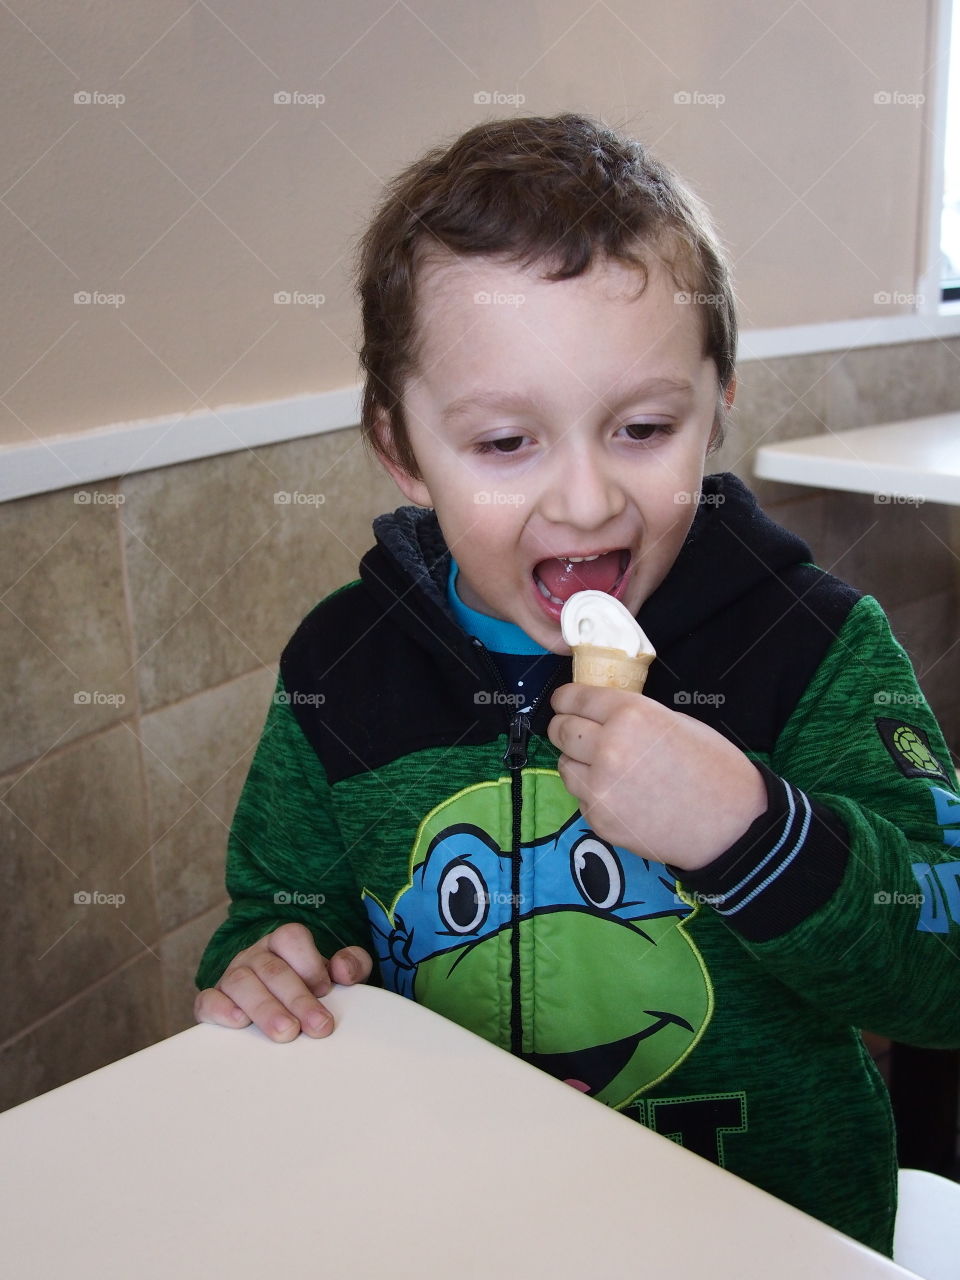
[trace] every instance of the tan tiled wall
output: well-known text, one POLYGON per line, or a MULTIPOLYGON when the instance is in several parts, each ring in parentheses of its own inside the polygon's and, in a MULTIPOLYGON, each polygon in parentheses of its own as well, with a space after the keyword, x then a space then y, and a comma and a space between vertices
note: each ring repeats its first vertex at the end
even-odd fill
POLYGON ((0 718, 0 874, 3 878, 0 944, 7 996, 0 1013, 0 1107, 10 1106, 191 1025, 194 975, 201 950, 226 910, 223 877, 226 831, 273 691, 278 653, 302 616, 329 590, 356 576, 358 559, 371 543, 371 519, 401 499, 393 484, 365 455, 354 430, 191 463, 0 505, 0 718), (274 502, 277 493, 310 495, 311 501, 274 502), (77 894, 103 894, 105 901, 76 902, 77 894))
MULTIPOLYGON (((396 489, 365 457, 353 430, 83 486, 91 501, 77 503, 73 489, 0 506, 0 712, 5 731, 0 749, 0 838, 3 915, 0 932, 7 996, 0 1018, 0 1107, 9 1106, 191 1025, 195 963, 224 910, 223 867, 226 830, 269 701, 279 651, 301 617, 326 592, 355 576, 374 515, 400 501, 396 489), (312 502, 275 503, 277 492, 323 495, 312 502), (113 901, 75 902, 77 893, 100 894, 113 901)), ((904 640, 953 747, 958 745, 957 538, 950 508, 875 503, 872 498, 760 483, 755 486, 774 516, 810 540, 818 562, 878 597, 904 640)), ((752 449, 758 441, 960 408, 960 341, 744 364, 734 424, 711 469, 734 469, 750 482, 752 449)))

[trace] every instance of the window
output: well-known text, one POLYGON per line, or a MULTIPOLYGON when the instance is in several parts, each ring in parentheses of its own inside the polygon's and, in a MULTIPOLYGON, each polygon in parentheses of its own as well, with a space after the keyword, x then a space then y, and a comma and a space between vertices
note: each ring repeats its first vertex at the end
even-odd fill
POLYGON ((940 230, 941 297, 944 302, 960 300, 960 0, 954 0, 950 43, 946 118, 944 142, 943 197, 940 230))

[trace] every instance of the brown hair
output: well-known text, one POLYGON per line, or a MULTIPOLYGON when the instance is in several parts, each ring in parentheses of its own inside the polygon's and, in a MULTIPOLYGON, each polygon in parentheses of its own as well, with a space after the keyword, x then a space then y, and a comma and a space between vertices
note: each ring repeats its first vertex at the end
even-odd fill
POLYGON ((645 252, 663 258, 677 286, 705 318, 705 355, 715 360, 719 381, 716 446, 722 441, 725 412, 723 394, 735 372, 737 324, 729 266, 705 207, 671 170, 655 159, 644 146, 581 114, 566 113, 551 117, 507 118, 474 126, 450 144, 436 146, 399 174, 390 184, 357 248, 355 279, 361 306, 363 337, 359 355, 364 377, 360 428, 366 441, 416 478, 420 474, 409 442, 402 400, 403 384, 417 369, 416 270, 431 252, 492 256, 529 268, 538 262, 553 267, 543 278, 554 281, 580 276, 600 254, 637 268, 646 281, 645 252))

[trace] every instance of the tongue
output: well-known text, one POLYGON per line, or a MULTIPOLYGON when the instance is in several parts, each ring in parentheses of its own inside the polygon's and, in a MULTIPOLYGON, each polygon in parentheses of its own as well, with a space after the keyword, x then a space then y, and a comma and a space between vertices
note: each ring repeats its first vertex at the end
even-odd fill
POLYGON ((564 602, 575 593, 582 590, 595 590, 611 593, 620 575, 621 552, 612 550, 593 560, 573 563, 557 558, 553 558, 542 561, 535 567, 534 573, 552 595, 564 602))

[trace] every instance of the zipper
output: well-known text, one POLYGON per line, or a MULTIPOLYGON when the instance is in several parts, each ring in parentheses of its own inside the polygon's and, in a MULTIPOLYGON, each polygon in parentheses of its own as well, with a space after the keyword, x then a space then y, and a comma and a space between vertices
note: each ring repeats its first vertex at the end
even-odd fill
POLYGON ((530 713, 518 712, 509 720, 508 731, 508 745, 502 760, 507 766, 511 773, 520 772, 526 765, 531 724, 530 719, 530 713))
MULTIPOLYGON (((502 760, 510 772, 511 780, 512 825, 511 842, 511 997, 510 1052, 517 1056, 522 1056, 522 1015, 520 993, 520 882, 522 831, 522 770, 526 767, 533 714, 552 690, 557 678, 557 672, 553 672, 528 711, 507 712, 508 744, 502 760)), ((473 643, 480 653, 504 696, 509 697, 498 668, 481 641, 473 637, 473 643)))
POLYGON ((520 983, 521 962, 520 947, 520 885, 522 814, 522 771, 526 764, 530 729, 530 716, 517 712, 510 722, 508 747, 503 759, 511 773, 512 828, 511 873, 511 1052, 519 1056, 522 1051, 522 1017, 520 983))

